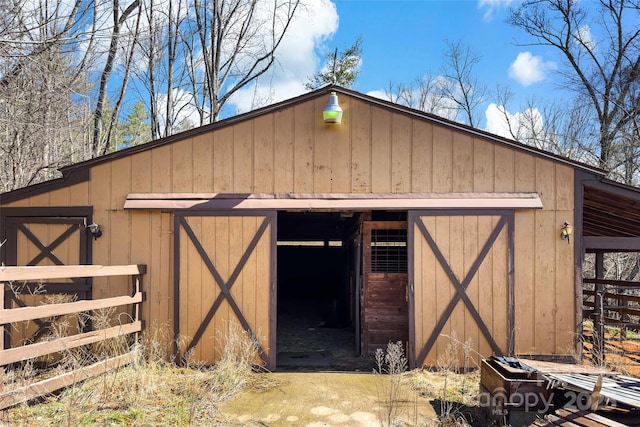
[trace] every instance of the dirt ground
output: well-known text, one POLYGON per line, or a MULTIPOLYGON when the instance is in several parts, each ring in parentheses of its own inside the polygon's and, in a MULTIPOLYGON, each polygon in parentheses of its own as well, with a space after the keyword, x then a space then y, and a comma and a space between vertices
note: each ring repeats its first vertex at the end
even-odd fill
POLYGON ((325 426, 364 426, 371 427, 389 425, 389 420, 395 421, 397 425, 411 426, 436 424, 437 416, 430 398, 422 396, 412 388, 410 382, 405 378, 365 373, 325 372, 279 372, 266 374, 279 385, 263 391, 246 391, 231 401, 225 402, 219 407, 223 419, 231 424, 281 426, 304 426, 308 427, 325 426))

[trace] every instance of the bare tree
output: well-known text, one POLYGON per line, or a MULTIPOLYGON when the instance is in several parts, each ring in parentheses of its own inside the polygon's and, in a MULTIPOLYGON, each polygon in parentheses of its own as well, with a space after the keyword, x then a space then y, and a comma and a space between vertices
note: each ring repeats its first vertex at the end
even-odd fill
POLYGON ((0 7, 3 11, 0 21, 0 124, 0 193, 58 176, 57 168, 78 160, 84 160, 82 143, 89 114, 87 107, 89 87, 86 83, 84 70, 74 67, 81 23, 89 14, 90 6, 80 2, 63 4, 42 2, 25 5, 20 2, 12 3, 2 0, 0 7))
POLYGON ((202 118, 201 124, 215 122, 232 95, 265 73, 274 63, 277 50, 300 4, 300 0, 225 0, 194 0, 189 21, 194 43, 189 50, 199 54, 200 63, 192 68, 199 70, 193 76, 192 87, 199 89, 194 94, 194 102, 202 118))
POLYGON ((519 142, 544 150, 587 163, 594 163, 594 159, 598 158, 597 150, 590 144, 594 130, 590 114, 584 103, 580 99, 562 100, 544 104, 533 98, 528 99, 524 108, 520 107, 521 112, 510 114, 507 108, 513 95, 508 87, 498 87, 493 95, 496 102, 496 108, 501 114, 505 125, 510 137, 519 142))
POLYGON ((640 29, 637 25, 640 10, 637 0, 601 0, 596 4, 592 3, 588 5, 572 0, 527 0, 511 10, 509 22, 532 36, 534 41, 529 44, 555 47, 563 56, 567 63, 561 74, 567 87, 586 97, 590 102, 599 126, 597 138, 599 149, 599 162, 601 167, 611 170, 616 168, 616 148, 622 145, 621 134, 638 115, 640 107, 637 97, 629 96, 640 78, 640 29), (593 27, 598 31, 592 32, 593 27))
MULTIPOLYGON (((105 102, 107 98, 107 88, 120 46, 120 42, 123 37, 121 32, 127 19, 137 10, 140 12, 140 0, 134 0, 121 12, 120 7, 119 0, 113 0, 111 12, 113 20, 113 25, 110 30, 110 44, 107 53, 107 57, 101 74, 94 114, 93 134, 91 148, 93 156, 104 154, 112 148, 112 142, 110 138, 112 134, 111 130, 107 134, 107 138, 103 138, 102 134, 105 117, 103 117, 105 102)), ((130 68, 130 64, 133 57, 131 53, 126 59, 125 70, 121 77, 118 101, 112 115, 108 119, 108 129, 112 129, 114 125, 112 124, 117 120, 119 108, 127 85, 130 68)), ((138 22, 139 24, 140 15, 138 15, 138 22)), ((133 49, 133 42, 130 48, 133 49)))
POLYGON ((480 57, 467 45, 460 41, 452 41, 446 40, 447 49, 444 53, 445 62, 443 68, 442 77, 439 81, 439 89, 443 96, 452 101, 455 109, 459 111, 464 115, 466 123, 473 127, 477 127, 477 121, 475 117, 475 111, 485 100, 486 91, 486 86, 478 80, 474 73, 474 67, 480 62, 480 57))
POLYGON ((436 75, 428 73, 410 84, 391 85, 384 93, 389 100, 423 111, 441 116, 451 120, 461 121, 472 126, 477 126, 476 110, 484 102, 487 91, 486 86, 478 80, 474 73, 474 67, 480 62, 480 57, 468 46, 459 41, 446 41, 446 48, 443 54, 445 61, 440 74, 436 75))
POLYGON ((457 112, 451 100, 444 96, 441 90, 441 76, 436 76, 428 73, 409 84, 398 84, 394 86, 391 82, 389 87, 385 92, 386 97, 390 101, 432 114, 438 115, 453 120, 457 117, 457 112))

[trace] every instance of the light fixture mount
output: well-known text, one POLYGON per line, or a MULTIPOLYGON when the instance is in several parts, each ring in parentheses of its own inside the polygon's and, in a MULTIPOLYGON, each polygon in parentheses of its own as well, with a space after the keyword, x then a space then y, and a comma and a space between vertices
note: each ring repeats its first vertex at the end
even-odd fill
POLYGON ((567 240, 568 243, 570 243, 570 238, 573 233, 573 227, 569 222, 565 221, 561 229, 561 237, 563 240, 567 240))
POLYGON ((94 238, 94 240, 96 240, 100 237, 102 236, 102 232, 101 227, 100 225, 94 222, 94 223, 87 225, 87 228, 91 234, 94 238))

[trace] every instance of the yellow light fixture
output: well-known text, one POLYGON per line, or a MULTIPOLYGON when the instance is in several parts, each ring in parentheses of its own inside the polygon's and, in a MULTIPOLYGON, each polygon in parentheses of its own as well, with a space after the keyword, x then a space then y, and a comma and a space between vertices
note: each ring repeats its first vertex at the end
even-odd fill
POLYGON ((563 240, 567 240, 568 243, 570 243, 570 238, 573 233, 573 227, 569 222, 565 221, 562 227, 561 232, 561 237, 563 240))
POLYGON ((325 124, 340 124, 342 119, 343 111, 339 105, 338 101, 338 97, 336 92, 331 92, 329 97, 329 101, 327 105, 323 111, 323 119, 325 124))

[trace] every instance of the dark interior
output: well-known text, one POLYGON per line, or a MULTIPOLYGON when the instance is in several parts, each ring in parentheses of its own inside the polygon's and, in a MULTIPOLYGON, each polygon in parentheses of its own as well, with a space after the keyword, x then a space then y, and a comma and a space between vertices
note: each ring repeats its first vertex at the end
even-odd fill
POLYGON ((355 369, 353 358, 357 357, 356 338, 354 270, 354 254, 351 242, 357 231, 359 213, 321 212, 278 212, 277 280, 277 350, 278 356, 277 365, 279 369, 296 368, 325 368, 347 370, 355 369))

